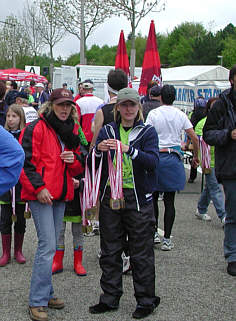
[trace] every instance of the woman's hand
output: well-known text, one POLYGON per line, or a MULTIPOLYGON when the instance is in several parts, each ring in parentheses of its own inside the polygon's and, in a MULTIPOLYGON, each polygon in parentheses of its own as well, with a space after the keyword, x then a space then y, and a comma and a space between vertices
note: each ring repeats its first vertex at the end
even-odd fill
POLYGON ((193 156, 192 162, 191 165, 195 168, 197 168, 199 166, 200 162, 197 156, 193 156))
POLYGON ((75 189, 79 188, 80 182, 80 181, 74 178, 72 178, 74 189, 75 189))
POLYGON ((231 138, 234 140, 236 140, 236 129, 235 129, 231 131, 231 138))
MULTIPOLYGON (((109 149, 113 150, 117 150, 117 144, 118 140, 114 139, 109 139, 107 140, 106 141, 106 146, 108 149, 109 151, 109 149)), ((122 143, 121 144, 122 152, 127 152, 129 150, 129 146, 122 143)))
POLYGON ((97 149, 102 152, 105 152, 109 150, 110 149, 108 144, 107 143, 108 140, 104 140, 102 141, 97 145, 97 149))
POLYGON ((40 191, 37 195, 37 198, 39 202, 45 204, 52 205, 52 201, 53 197, 45 187, 44 189, 40 191))
POLYGON ((71 151, 66 151, 62 152, 60 156, 62 160, 66 163, 74 163, 74 153, 71 151))

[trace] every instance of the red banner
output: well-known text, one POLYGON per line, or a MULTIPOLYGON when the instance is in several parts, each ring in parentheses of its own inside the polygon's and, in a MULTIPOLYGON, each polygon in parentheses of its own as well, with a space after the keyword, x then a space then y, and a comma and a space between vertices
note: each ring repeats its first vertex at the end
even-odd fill
POLYGON ((119 68, 123 70, 129 77, 130 74, 129 65, 129 61, 127 52, 126 47, 123 30, 121 30, 120 35, 115 61, 115 69, 119 68))
POLYGON ((151 22, 145 50, 142 68, 142 72, 140 81, 139 92, 140 95, 146 95, 147 85, 151 80, 154 80, 160 83, 161 83, 161 67, 156 38, 154 21, 152 20, 151 22))

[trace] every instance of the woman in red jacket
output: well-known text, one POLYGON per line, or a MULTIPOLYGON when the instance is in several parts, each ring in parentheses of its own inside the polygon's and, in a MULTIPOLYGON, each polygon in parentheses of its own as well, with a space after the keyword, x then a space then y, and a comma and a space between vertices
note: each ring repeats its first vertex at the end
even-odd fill
POLYGON ((32 320, 48 320, 45 307, 60 309, 64 307, 64 302, 60 299, 54 297, 52 282, 52 263, 56 248, 56 244, 63 221, 65 206, 65 201, 69 201, 73 199, 74 191, 72 177, 77 175, 83 172, 83 168, 80 162, 79 147, 80 140, 78 135, 74 134, 75 130, 75 121, 77 114, 71 91, 61 88, 54 90, 50 97, 49 101, 44 104, 39 112, 41 117, 29 124, 22 132, 20 141, 25 152, 25 164, 21 175, 22 191, 22 199, 29 201, 29 204, 36 229, 38 238, 38 247, 36 252, 32 275, 29 300, 29 312, 32 320))

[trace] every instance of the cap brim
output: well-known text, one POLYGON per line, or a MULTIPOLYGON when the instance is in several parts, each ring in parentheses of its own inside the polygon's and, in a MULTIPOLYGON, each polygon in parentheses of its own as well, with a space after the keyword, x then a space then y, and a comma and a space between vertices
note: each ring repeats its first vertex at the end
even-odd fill
POLYGON ((123 103, 127 101, 131 101, 135 103, 136 104, 137 104, 141 101, 135 99, 129 98, 124 98, 126 99, 122 99, 118 101, 117 100, 117 104, 119 104, 123 103))
POLYGON ((52 103, 56 104, 60 104, 66 102, 73 103, 71 104, 76 105, 76 103, 72 100, 68 98, 58 98, 60 99, 53 100, 52 103))

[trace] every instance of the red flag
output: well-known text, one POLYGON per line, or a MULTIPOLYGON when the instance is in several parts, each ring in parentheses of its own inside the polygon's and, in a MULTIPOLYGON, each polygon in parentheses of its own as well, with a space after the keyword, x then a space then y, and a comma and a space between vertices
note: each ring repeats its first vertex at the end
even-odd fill
POLYGON ((130 74, 129 69, 129 61, 127 53, 126 47, 123 30, 121 30, 120 35, 115 61, 115 69, 119 68, 121 69, 128 75, 130 74))
POLYGON ((147 85, 149 81, 154 80, 160 83, 161 85, 161 68, 160 59, 157 46, 156 38, 154 21, 152 19, 150 26, 147 42, 145 51, 144 56, 142 68, 142 72, 139 89, 139 94, 142 95, 146 95, 147 85))
POLYGON ((126 47, 123 30, 121 30, 120 35, 115 61, 115 69, 119 68, 121 69, 127 74, 128 78, 129 87, 132 87, 131 79, 130 76, 129 61, 127 52, 126 47))

